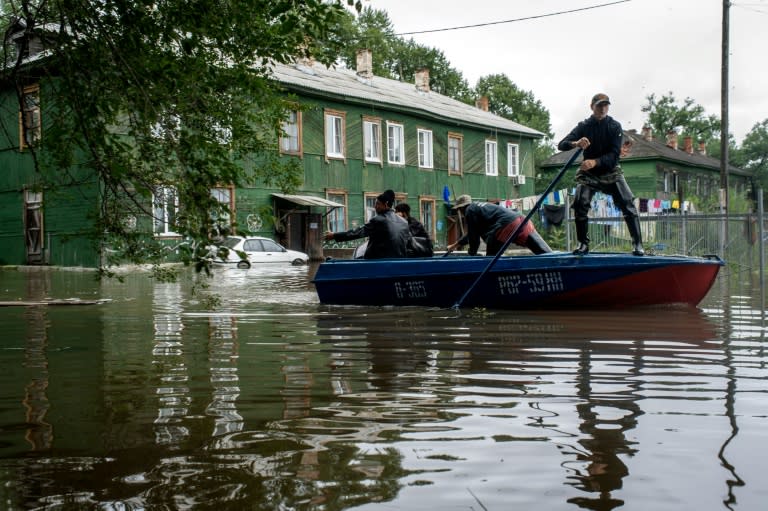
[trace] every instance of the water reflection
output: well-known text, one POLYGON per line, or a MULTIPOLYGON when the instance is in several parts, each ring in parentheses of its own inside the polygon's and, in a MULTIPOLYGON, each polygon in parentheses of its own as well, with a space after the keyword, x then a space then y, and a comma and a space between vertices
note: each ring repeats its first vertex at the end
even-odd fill
MULTIPOLYGON (((98 294, 110 301, 74 311, 50 308, 0 308, 0 316, 10 336, 0 355, 8 373, 0 375, 0 471, 3 483, 0 498, 17 508, 66 509, 77 504, 105 509, 188 509, 218 506, 228 509, 430 509, 446 507, 500 509, 521 508, 613 510, 620 507, 666 509, 719 509, 761 503, 765 491, 747 483, 762 474, 766 464, 752 456, 754 446, 765 445, 765 324, 748 293, 736 288, 702 307, 598 312, 451 311, 417 308, 320 307, 307 282, 309 270, 291 268, 234 272, 211 288, 222 293, 222 307, 208 312, 192 292, 193 280, 164 285, 136 275, 123 284, 103 282, 98 294)), ((71 286, 53 280, 41 283, 46 296, 71 286)))

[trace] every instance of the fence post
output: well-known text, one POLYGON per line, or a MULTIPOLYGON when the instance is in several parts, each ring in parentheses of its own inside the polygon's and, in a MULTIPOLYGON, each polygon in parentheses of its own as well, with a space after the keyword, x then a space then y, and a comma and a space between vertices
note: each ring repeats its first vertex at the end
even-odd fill
POLYGON ((687 245, 687 221, 686 223, 687 217, 687 213, 683 207, 682 216, 682 239, 683 255, 690 255, 687 245))
POLYGON ((763 190, 761 187, 757 192, 758 218, 759 255, 760 268, 759 271, 761 295, 761 307, 764 311, 766 306, 765 297, 765 253, 766 235, 764 227, 764 215, 763 190))

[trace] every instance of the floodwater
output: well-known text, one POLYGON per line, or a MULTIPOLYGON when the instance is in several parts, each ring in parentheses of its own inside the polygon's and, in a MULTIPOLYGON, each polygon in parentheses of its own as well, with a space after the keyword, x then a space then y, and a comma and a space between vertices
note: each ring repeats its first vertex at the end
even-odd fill
POLYGON ((764 510, 768 501, 768 379, 765 318, 758 287, 745 275, 725 269, 701 307, 569 312, 333 307, 319 305, 310 279, 314 268, 288 267, 219 271, 207 290, 189 272, 178 283, 158 283, 139 271, 125 273, 125 281, 96 281, 89 272, 0 270, 0 300, 80 299, 96 301, 91 305, 0 306, 0 509, 7 510, 452 510, 764 510), (221 303, 211 312, 205 293, 219 295, 221 303))

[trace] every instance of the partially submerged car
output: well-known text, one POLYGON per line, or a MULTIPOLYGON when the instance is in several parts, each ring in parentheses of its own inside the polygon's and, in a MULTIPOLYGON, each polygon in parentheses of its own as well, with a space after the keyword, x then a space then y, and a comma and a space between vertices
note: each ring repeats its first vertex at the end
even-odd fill
POLYGON ((287 263, 295 265, 303 265, 308 263, 310 257, 304 253, 287 249, 270 238, 251 236, 227 236, 218 247, 212 247, 214 263, 233 264, 239 268, 246 269, 252 266, 267 263, 287 263))

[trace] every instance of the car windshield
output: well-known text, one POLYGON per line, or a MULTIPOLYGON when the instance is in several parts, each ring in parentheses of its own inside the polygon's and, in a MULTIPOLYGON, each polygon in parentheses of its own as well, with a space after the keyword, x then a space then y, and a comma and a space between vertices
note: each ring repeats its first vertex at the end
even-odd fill
POLYGON ((228 237, 223 241, 222 245, 230 249, 233 249, 241 240, 241 238, 235 237, 228 237))

